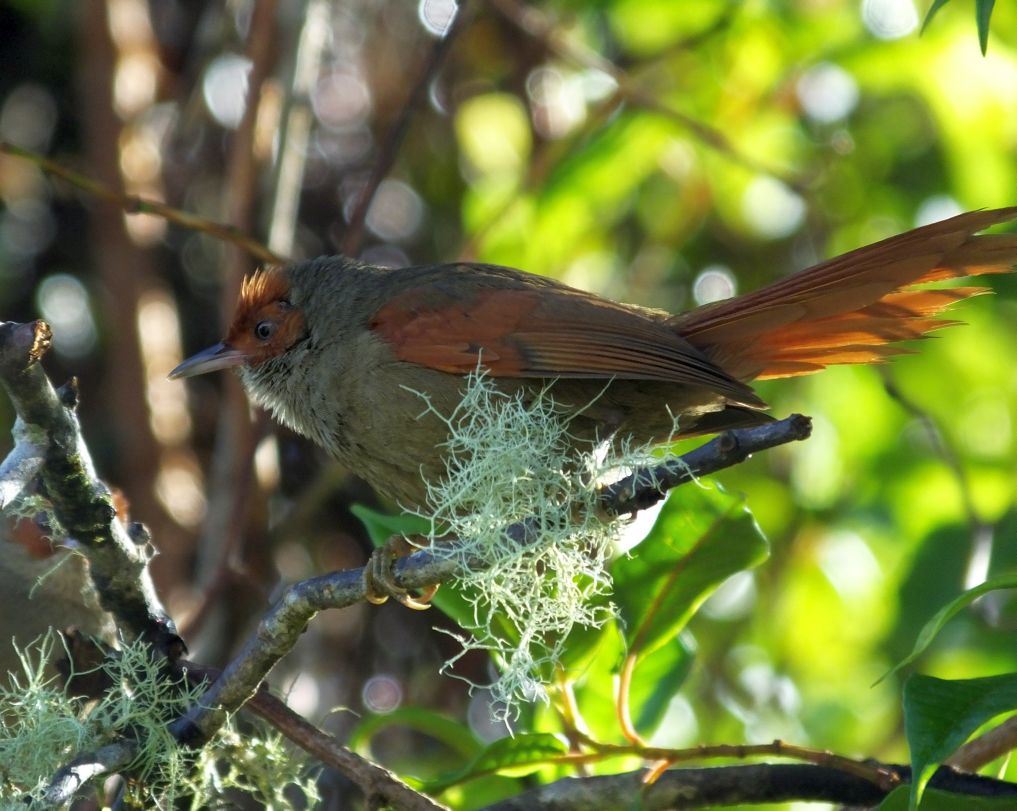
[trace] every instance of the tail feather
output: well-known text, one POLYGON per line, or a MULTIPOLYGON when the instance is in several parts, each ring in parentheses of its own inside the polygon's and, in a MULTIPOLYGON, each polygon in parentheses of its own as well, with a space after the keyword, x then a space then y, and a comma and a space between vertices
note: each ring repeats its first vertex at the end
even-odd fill
POLYGON ((694 310, 671 320, 676 331, 731 375, 743 381, 808 374, 833 364, 878 362, 903 350, 886 344, 919 338, 933 330, 959 323, 938 317, 952 303, 987 291, 979 286, 912 290, 912 286, 962 277, 1009 272, 1017 260, 1017 235, 975 235, 985 227, 1017 218, 1017 207, 973 212, 935 223, 857 250, 788 277, 755 292, 694 310))

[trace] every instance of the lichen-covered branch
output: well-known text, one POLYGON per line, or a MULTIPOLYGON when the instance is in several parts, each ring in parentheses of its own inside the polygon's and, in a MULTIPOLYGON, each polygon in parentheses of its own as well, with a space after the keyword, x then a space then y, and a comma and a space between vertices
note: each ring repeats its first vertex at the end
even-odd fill
POLYGON ((45 461, 45 448, 37 442, 33 434, 19 416, 12 430, 15 446, 0 465, 0 510, 6 509, 27 487, 36 476, 45 461))
POLYGON ((245 708, 265 720, 292 742, 353 781, 364 793, 370 808, 379 801, 404 811, 447 811, 447 808, 413 789, 388 770, 363 758, 289 708, 280 700, 266 691, 259 691, 245 708))
POLYGON ((97 478, 75 414, 76 386, 72 383, 57 392, 38 363, 49 347, 50 329, 43 321, 28 323, 0 322, 0 383, 9 395, 22 426, 17 438, 43 450, 43 461, 38 471, 56 518, 70 537, 79 542, 89 562, 91 576, 104 608, 116 616, 120 629, 131 636, 142 637, 172 658, 183 650, 173 623, 157 599, 147 566, 152 553, 147 544, 147 534, 140 527, 133 534, 118 516, 108 487, 97 478))
POLYGON ((743 462, 752 454, 794 441, 806 440, 811 434, 811 419, 799 414, 794 414, 782 420, 754 427, 728 431, 690 452, 653 468, 641 470, 605 488, 601 496, 603 508, 611 515, 622 515, 648 508, 663 499, 671 489, 694 479, 743 462))
MULTIPOLYGON (((365 599, 364 569, 337 572, 299 582, 289 587, 261 621, 255 633, 204 696, 201 703, 175 724, 174 732, 182 741, 202 742, 223 724, 228 714, 237 710, 251 697, 272 668, 293 646, 310 620, 321 610, 344 607, 365 599)), ((658 501, 666 491, 695 478, 741 462, 752 453, 808 437, 811 423, 805 416, 793 415, 786 419, 753 428, 728 431, 700 448, 652 469, 641 471, 606 490, 601 498, 606 513, 617 515, 633 512, 658 501)), ((462 573, 462 561, 424 549, 396 561, 393 569, 395 585, 407 589, 415 589, 449 580, 462 573)), ((533 521, 523 520, 506 528, 505 533, 515 543, 530 544, 536 541, 541 528, 533 521)))

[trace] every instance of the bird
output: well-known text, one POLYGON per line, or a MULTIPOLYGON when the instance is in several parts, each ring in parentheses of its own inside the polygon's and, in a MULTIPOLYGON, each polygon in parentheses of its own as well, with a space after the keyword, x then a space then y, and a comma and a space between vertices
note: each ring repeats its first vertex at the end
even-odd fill
POLYGON ((174 379, 235 367, 250 398, 404 507, 426 507, 426 482, 439 480, 445 471, 442 449, 449 427, 439 416, 451 414, 463 397, 464 377, 480 370, 503 392, 528 396, 551 385, 555 402, 570 417, 569 432, 578 443, 620 435, 645 444, 673 439, 675 416, 681 438, 769 422, 766 404, 750 385, 754 381, 811 374, 833 364, 875 364, 908 350, 897 345, 958 322, 942 317, 950 304, 985 291, 983 287, 924 287, 941 280, 1008 272, 1017 259, 1017 234, 980 234, 991 226, 1017 219, 1017 207, 968 212, 882 240, 782 278, 757 290, 676 314, 613 301, 549 278, 510 268, 468 262, 385 269, 342 256, 322 257, 258 271, 245 279, 224 340, 186 359, 169 374, 174 379))

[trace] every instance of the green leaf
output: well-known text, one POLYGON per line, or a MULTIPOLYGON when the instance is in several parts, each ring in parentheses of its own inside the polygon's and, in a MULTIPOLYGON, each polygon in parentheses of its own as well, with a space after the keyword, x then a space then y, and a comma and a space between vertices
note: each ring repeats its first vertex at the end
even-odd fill
POLYGON ((432 710, 409 707, 403 707, 389 713, 368 715, 361 720, 352 731, 347 742, 348 747, 356 751, 364 752, 371 739, 380 731, 392 726, 407 727, 424 734, 439 741, 464 758, 475 758, 481 750, 481 745, 462 723, 432 710))
MULTIPOLYGON (((959 795, 929 787, 923 795, 920 807, 921 811, 956 811, 960 809, 967 811, 1008 811, 1014 807, 1014 797, 997 797, 993 798, 968 795, 959 795)), ((909 786, 903 785, 893 790, 878 807, 878 811, 906 811, 909 806, 909 786)))
POLYGON ((529 774, 569 751, 567 745, 557 736, 547 733, 538 733, 504 738, 494 741, 464 769, 431 782, 423 787, 426 793, 437 793, 457 783, 494 773, 510 776, 521 776, 529 774))
POLYGON ((379 512, 360 504, 355 504, 350 507, 350 511, 359 519, 364 526, 373 544, 378 548, 394 535, 400 535, 407 536, 427 534, 431 531, 431 523, 419 516, 406 513, 392 515, 379 512))
POLYGON ((690 672, 694 661, 696 645, 690 633, 684 632, 662 645, 650 654, 640 658, 636 667, 629 692, 629 705, 631 718, 635 728, 643 734, 651 734, 661 722, 671 703, 690 672))
POLYGON ((910 653, 889 671, 877 680, 876 685, 909 664, 922 654, 946 623, 964 608, 981 596, 994 590, 1017 588, 1017 573, 991 577, 981 584, 961 594, 942 608, 924 625, 917 638, 914 647, 910 653))
MULTIPOLYGON (((975 15, 980 47, 983 56, 986 54, 990 27, 990 21, 994 6, 995 0, 975 0, 975 15)), ((934 0, 927 13, 922 25, 923 34, 934 16, 950 0, 934 0)))
POLYGON ((646 655, 678 634, 706 598, 730 575, 759 564, 769 555, 767 541, 746 506, 743 497, 729 493, 716 484, 700 487, 685 487, 669 498, 649 536, 626 558, 616 561, 612 569, 616 602, 620 610, 630 654, 646 655))
POLYGON ((921 31, 924 32, 934 16, 942 7, 946 5, 949 0, 935 0, 927 13, 923 22, 921 31))
MULTIPOLYGON (((622 646, 620 640, 620 633, 615 622, 611 621, 599 627, 579 625, 575 626, 567 637, 560 663, 570 677, 574 678, 587 667, 594 658, 601 659, 606 656, 612 661, 609 669, 613 670, 622 655, 622 646)), ((603 595, 595 598, 590 604, 606 605, 610 604, 610 595, 603 595)))
POLYGON ((976 20, 981 50, 983 56, 986 54, 988 41, 990 19, 992 14, 995 0, 976 0, 975 4, 976 8, 976 20))
POLYGON ((983 724, 997 715, 1017 708, 1017 672, 997 676, 966 680, 944 680, 918 674, 910 676, 904 687, 904 708, 905 730, 910 747, 913 776, 910 808, 916 808, 925 785, 937 765, 945 760, 983 724))

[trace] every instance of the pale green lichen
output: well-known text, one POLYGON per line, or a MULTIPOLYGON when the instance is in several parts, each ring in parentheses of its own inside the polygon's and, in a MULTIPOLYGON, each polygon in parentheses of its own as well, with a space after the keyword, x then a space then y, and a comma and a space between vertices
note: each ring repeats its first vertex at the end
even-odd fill
MULTIPOLYGON (((454 555, 462 574, 459 580, 472 603, 473 615, 469 638, 460 637, 465 650, 486 650, 499 662, 500 675, 489 688, 502 718, 517 711, 519 701, 546 698, 544 685, 559 664, 568 635, 576 626, 599 627, 614 614, 606 597, 612 588, 607 563, 624 527, 623 520, 604 521, 598 506, 597 485, 659 460, 649 446, 635 447, 624 441, 611 444, 579 443, 569 433, 570 420, 547 387, 535 394, 506 394, 483 372, 468 376, 462 401, 452 414, 439 414, 425 397, 429 409, 448 425, 450 437, 442 451, 446 458, 446 476, 428 484, 428 510, 420 513, 432 522, 430 550, 437 556, 454 555), (505 528, 524 519, 536 529, 531 543, 521 544, 506 535, 505 528), (453 545, 440 540, 450 535, 462 541, 453 545)), ((446 663, 446 671, 454 664, 458 656, 446 663)))
POLYGON ((242 735, 230 724, 199 752, 181 748, 167 729, 167 722, 183 713, 203 692, 204 686, 167 678, 162 667, 143 642, 127 645, 103 666, 113 685, 99 700, 84 701, 67 695, 58 678, 47 670, 53 658, 56 635, 52 633, 18 653, 22 672, 10 674, 0 689, 0 810, 5 811, 41 806, 47 786, 59 769, 77 756, 93 752, 110 743, 124 739, 137 743, 137 757, 123 772, 129 776, 124 803, 126 808, 172 809, 182 800, 191 808, 210 807, 229 789, 244 791, 271 808, 295 808, 283 792, 290 786, 311 805, 317 798, 314 777, 301 758, 288 749, 277 735, 258 730, 242 735))

